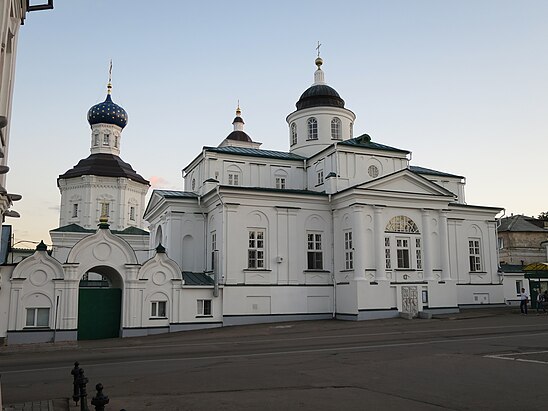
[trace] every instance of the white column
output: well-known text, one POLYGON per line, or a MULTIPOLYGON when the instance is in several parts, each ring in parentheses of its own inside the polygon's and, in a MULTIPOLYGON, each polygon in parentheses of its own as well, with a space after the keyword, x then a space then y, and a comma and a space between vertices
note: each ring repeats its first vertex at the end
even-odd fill
POLYGON ((352 236, 354 252, 353 251, 354 267, 354 279, 365 279, 365 258, 366 254, 365 250, 366 246, 365 241, 365 228, 363 212, 364 212, 364 206, 353 206, 353 223, 352 236))
POLYGON ((442 272, 442 280, 450 280, 451 276, 449 258, 449 251, 448 230, 447 215, 446 211, 440 211, 440 225, 439 223, 440 230, 439 234, 440 242, 440 256, 442 272))
POLYGON ((422 236, 423 242, 422 246, 423 250, 423 262, 424 280, 433 280, 432 260, 431 249, 431 244, 430 211, 423 209, 421 215, 422 213, 422 230, 423 234, 422 236))
POLYGON ((375 265, 376 269, 375 280, 377 281, 382 280, 386 280, 385 260, 384 251, 384 230, 382 218, 383 216, 383 208, 378 206, 374 206, 374 228, 375 250, 375 265))

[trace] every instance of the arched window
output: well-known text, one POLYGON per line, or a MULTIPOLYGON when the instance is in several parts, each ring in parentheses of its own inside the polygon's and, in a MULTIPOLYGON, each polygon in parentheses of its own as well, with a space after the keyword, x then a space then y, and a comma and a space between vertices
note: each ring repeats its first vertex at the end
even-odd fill
POLYGON ((295 123, 292 123, 291 126, 291 145, 293 145, 297 144, 297 127, 295 123))
POLYGON ((341 138, 341 121, 338 117, 334 117, 331 122, 331 135, 332 139, 340 140, 341 138))
POLYGON ((396 216, 391 219, 386 227, 385 232, 411 233, 419 233, 418 227, 413 220, 406 216, 400 215, 401 216, 396 216))
POLYGON ((410 269, 423 270, 422 263, 423 259, 422 255, 421 240, 420 233, 417 226, 412 219, 406 216, 400 215, 392 218, 387 225, 385 229, 385 267, 388 271, 394 268, 399 269, 410 269))
POLYGON ((312 117, 307 120, 308 130, 308 140, 314 140, 318 139, 318 129, 317 120, 313 117, 312 117))

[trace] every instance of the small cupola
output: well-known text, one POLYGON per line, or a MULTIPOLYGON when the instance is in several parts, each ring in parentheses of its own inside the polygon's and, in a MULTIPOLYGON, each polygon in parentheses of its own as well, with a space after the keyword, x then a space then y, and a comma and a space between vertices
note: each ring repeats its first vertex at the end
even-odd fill
POLYGON ((242 113, 238 102, 238 105, 236 111, 236 116, 232 122, 233 126, 233 130, 222 142, 218 147, 229 146, 233 146, 253 148, 258 148, 262 143, 254 142, 248 134, 244 130, 244 125, 245 123, 241 115, 242 113))
POLYGON ((114 103, 112 99, 112 83, 111 79, 112 65, 111 61, 109 72, 109 80, 107 86, 107 95, 104 101, 91 107, 86 116, 91 128, 91 146, 90 150, 92 154, 96 154, 100 153, 107 154, 111 154, 119 156, 120 152, 121 136, 122 131, 127 124, 128 116, 124 108, 114 103))

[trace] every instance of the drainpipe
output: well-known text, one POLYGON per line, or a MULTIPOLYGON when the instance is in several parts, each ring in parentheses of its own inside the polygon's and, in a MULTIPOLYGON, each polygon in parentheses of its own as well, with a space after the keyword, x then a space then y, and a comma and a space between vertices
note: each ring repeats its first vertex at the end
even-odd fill
POLYGON ((307 190, 308 188, 308 183, 307 166, 307 161, 305 158, 303 161, 304 179, 304 189, 307 190))
MULTIPOLYGON (((335 243, 334 232, 334 211, 331 206, 331 232, 332 244, 331 250, 332 248, 331 264, 332 272, 331 277, 333 285, 333 302, 332 319, 335 319, 336 315, 336 287, 335 264, 335 251, 334 247, 335 243)), ((332 195, 329 193, 328 198, 329 204, 331 205, 332 195)))
POLYGON ((215 270, 219 274, 216 276, 221 277, 224 271, 224 280, 223 283, 226 283, 227 277, 227 261, 226 257, 227 253, 226 247, 227 249, 227 219, 228 213, 226 212, 226 208, 225 204, 220 195, 219 184, 216 188, 216 193, 222 206, 223 220, 222 234, 223 248, 224 251, 222 257, 224 267, 223 271, 215 270))
MULTIPOLYGON (((503 214, 497 219, 496 220, 495 230, 496 242, 496 248, 497 266, 498 270, 501 269, 500 260, 500 252, 498 244, 498 230, 501 224, 502 217, 503 219, 505 215, 505 209, 503 209, 503 214)), ((503 279, 502 271, 501 274, 499 278, 499 283, 502 284, 504 277, 503 279)))

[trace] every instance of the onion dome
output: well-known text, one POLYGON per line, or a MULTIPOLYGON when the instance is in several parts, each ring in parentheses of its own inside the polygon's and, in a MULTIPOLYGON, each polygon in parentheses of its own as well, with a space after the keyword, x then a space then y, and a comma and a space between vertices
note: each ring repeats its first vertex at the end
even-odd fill
POLYGON ((321 69, 321 65, 323 64, 323 61, 319 56, 315 61, 317 69, 314 75, 314 84, 303 93, 296 104, 297 111, 298 110, 314 107, 327 106, 344 108, 345 103, 336 90, 326 84, 324 80, 324 73, 321 69))
POLYGON ((109 81, 107 88, 107 96, 104 102, 95 105, 90 108, 87 115, 88 122, 90 126, 101 123, 113 124, 123 128, 127 125, 128 117, 127 112, 121 107, 113 102, 111 96, 112 85, 109 81))
POLYGON ((238 103, 236 111, 236 116, 232 123, 234 127, 234 131, 233 131, 225 138, 228 140, 248 142, 252 142, 252 140, 248 134, 243 131, 244 121, 241 115, 241 110, 238 103))

